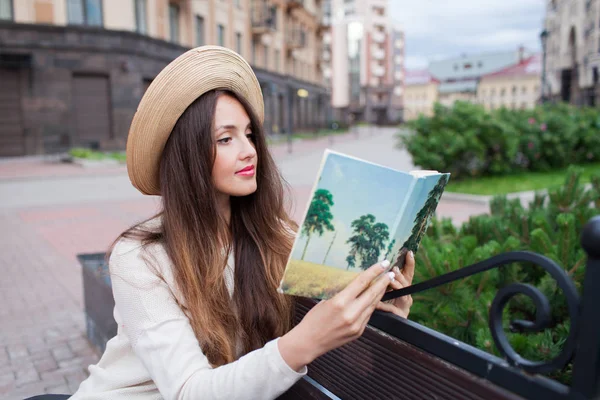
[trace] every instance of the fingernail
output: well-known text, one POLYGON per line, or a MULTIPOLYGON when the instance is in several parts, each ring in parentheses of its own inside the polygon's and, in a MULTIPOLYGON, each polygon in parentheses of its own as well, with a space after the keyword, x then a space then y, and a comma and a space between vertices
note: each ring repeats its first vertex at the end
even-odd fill
POLYGON ((394 267, 393 269, 394 273, 399 274, 400 274, 400 271, 398 267, 394 267))
POLYGON ((390 262, 387 260, 383 260, 380 264, 380 265, 382 269, 386 269, 388 266, 389 268, 390 262))
POLYGON ((387 274, 391 281, 393 281, 395 279, 395 275, 393 271, 392 273, 391 271, 387 273, 387 274))
POLYGON ((412 260, 414 258, 414 254, 413 251, 409 251, 409 256, 412 260))

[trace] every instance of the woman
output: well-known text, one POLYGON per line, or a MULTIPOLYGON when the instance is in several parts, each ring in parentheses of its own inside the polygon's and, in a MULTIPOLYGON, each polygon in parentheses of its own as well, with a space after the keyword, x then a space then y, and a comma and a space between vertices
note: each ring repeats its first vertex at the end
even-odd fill
POLYGON ((90 376, 80 386, 73 399, 272 399, 284 392, 306 373, 306 365, 322 354, 359 337, 374 309, 378 308, 407 317, 411 303, 410 297, 383 304, 379 301, 389 286, 396 289, 411 284, 414 262, 411 257, 403 273, 383 273, 390 262, 372 266, 335 297, 317 305, 291 330, 292 299, 276 292, 294 239, 295 226, 285 211, 282 179, 267 149, 262 129, 263 103, 259 84, 249 65, 236 53, 222 47, 204 46, 187 52, 168 65, 156 78, 146 92, 133 119, 127 143, 128 172, 133 185, 146 195, 162 195, 162 210, 157 216, 122 233, 113 246, 109 261, 115 304, 114 314, 119 332, 108 344, 99 364, 90 367, 90 376))

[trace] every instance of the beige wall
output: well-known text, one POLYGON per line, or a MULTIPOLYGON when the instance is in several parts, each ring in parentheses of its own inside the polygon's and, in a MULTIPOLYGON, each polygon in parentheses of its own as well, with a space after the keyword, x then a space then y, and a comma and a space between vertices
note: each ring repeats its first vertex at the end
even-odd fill
POLYGON ((416 118, 420 115, 431 116, 433 113, 433 107, 436 101, 438 101, 438 84, 433 82, 428 84, 406 85, 404 91, 404 120, 411 120, 416 118))
POLYGON ((62 25, 66 24, 66 0, 20 0, 16 1, 13 1, 13 12, 16 22, 25 23, 34 23, 47 24, 62 25))
POLYGON ((136 29, 135 10, 133 1, 113 0, 103 0, 103 13, 104 27, 107 29, 116 30, 135 31, 136 29))
POLYGON ((468 92, 451 92, 449 93, 440 93, 438 96, 439 103, 445 106, 451 107, 456 101, 463 101, 476 102, 476 94, 468 92))
POLYGON ((528 76, 512 77, 482 78, 478 86, 477 97, 477 102, 484 105, 487 110, 503 107, 514 109, 530 109, 534 107, 540 94, 540 80, 538 75, 530 75, 528 76))

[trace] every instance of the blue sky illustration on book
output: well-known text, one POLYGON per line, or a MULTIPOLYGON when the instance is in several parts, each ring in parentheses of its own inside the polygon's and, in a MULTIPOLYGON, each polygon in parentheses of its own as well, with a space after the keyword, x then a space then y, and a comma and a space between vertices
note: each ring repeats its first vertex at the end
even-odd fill
POLYGON ((355 240, 360 240, 352 223, 363 218, 361 223, 373 226, 379 223, 384 224, 382 238, 380 248, 378 261, 383 260, 385 256, 393 262, 391 258, 408 238, 413 227, 414 217, 426 201, 428 193, 439 181, 440 175, 431 176, 417 181, 410 202, 406 204, 405 212, 400 214, 408 191, 415 178, 409 174, 334 153, 329 153, 322 167, 320 178, 310 200, 321 190, 329 191, 333 205, 328 207, 331 216, 328 220, 332 229, 323 228, 323 233, 313 232, 310 237, 302 233, 301 225, 290 258, 357 272, 361 270, 361 255, 356 253, 352 254, 353 245, 347 241, 354 236, 355 240), (366 217, 370 213, 374 218, 366 217))

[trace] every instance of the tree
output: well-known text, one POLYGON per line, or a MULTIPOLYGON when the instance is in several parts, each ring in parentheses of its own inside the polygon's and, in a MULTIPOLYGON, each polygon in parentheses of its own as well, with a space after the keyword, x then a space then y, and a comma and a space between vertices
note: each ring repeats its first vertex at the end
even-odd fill
POLYGON ((334 205, 333 196, 327 189, 318 189, 314 195, 308 210, 302 229, 302 234, 306 236, 307 240, 303 251, 301 259, 304 260, 305 254, 312 235, 316 233, 321 237, 325 230, 333 231, 334 227, 331 223, 333 216, 329 208, 334 205))
POLYGON ((385 254, 384 258, 387 259, 389 255, 392 251, 396 241, 396 239, 392 239, 394 240, 390 241, 386 250, 386 254, 385 254))
POLYGON ((357 257, 360 257, 360 268, 365 270, 373 264, 377 262, 381 251, 385 248, 385 244, 389 238, 388 226, 383 223, 376 223, 376 218, 371 214, 367 214, 353 221, 351 225, 354 233, 347 241, 351 246, 351 250, 346 260, 349 263, 347 269, 356 266, 357 257))
POLYGON ((417 214, 413 223, 413 228, 409 237, 405 242, 402 247, 405 252, 410 251, 416 252, 420 241, 427 227, 430 218, 433 214, 439 202, 441 196, 448 181, 448 175, 442 175, 435 186, 428 194, 427 200, 417 214))
POLYGON ((326 260, 335 240, 337 236, 337 232, 335 232, 334 236, 326 253, 323 260, 323 265, 326 265, 326 260))

